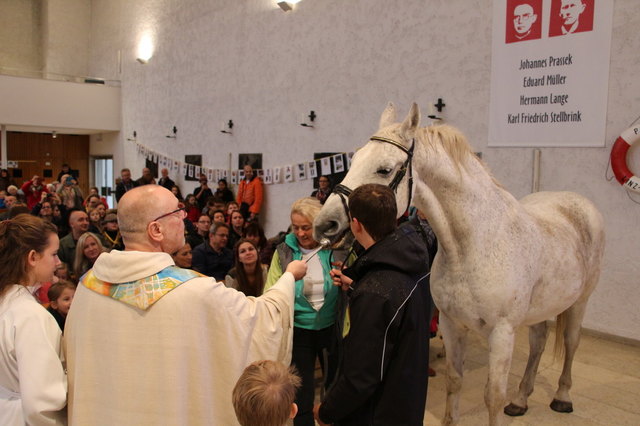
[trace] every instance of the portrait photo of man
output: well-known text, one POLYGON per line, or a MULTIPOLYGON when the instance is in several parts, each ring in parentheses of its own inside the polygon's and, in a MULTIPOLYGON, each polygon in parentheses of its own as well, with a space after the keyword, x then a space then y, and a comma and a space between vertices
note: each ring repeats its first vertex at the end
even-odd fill
POLYGON ((549 33, 550 37, 558 36, 588 31, 592 31, 593 27, 594 9, 594 0, 553 0, 551 8, 551 15, 549 33))
POLYGON ((542 9, 542 0, 507 0, 506 27, 506 43, 511 43, 529 40, 541 39, 541 33, 542 17, 541 13, 542 9))

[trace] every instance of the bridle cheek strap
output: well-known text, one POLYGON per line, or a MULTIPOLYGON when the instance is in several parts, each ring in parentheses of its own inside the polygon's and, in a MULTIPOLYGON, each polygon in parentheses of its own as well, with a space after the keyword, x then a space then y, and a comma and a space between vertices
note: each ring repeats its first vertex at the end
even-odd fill
POLYGON ((345 185, 339 184, 334 187, 333 192, 334 193, 338 194, 342 203, 347 219, 349 218, 349 211, 348 204, 347 202, 348 198, 353 191, 345 185))
MULTIPOLYGON (((407 158, 388 185, 389 188, 397 194, 397 189, 402 180, 405 176, 408 169, 408 195, 407 206, 405 211, 409 209, 412 199, 413 180, 412 171, 412 159, 414 151, 415 139, 413 139, 409 149, 406 148, 401 144, 391 139, 377 136, 373 136, 369 140, 392 144, 403 151, 407 154, 407 158)), ((333 192, 338 194, 340 198, 347 218, 349 217, 349 210, 347 200, 350 195, 353 191, 345 185, 339 184, 334 187, 333 192)))

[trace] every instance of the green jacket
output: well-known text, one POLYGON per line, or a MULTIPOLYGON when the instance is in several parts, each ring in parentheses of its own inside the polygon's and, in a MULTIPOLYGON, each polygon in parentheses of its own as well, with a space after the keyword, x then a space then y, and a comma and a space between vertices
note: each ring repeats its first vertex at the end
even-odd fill
MULTIPOLYGON (((294 326, 305 329, 318 330, 331 326, 335 322, 336 314, 336 305, 339 289, 333 285, 330 275, 332 256, 332 250, 324 249, 317 254, 323 267, 324 275, 324 304, 319 311, 314 310, 303 294, 303 280, 296 280, 294 318, 294 326)), ((302 260, 302 255, 295 235, 290 233, 285 237, 285 241, 278 246, 273 256, 265 286, 265 290, 273 286, 282 275, 288 264, 293 260, 302 260)))

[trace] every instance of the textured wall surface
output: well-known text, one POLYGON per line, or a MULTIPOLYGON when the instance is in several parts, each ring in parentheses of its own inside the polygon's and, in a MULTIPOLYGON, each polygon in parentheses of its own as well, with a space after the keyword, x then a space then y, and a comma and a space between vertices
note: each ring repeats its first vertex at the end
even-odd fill
MULTIPOLYGON (((394 101, 405 115, 412 100, 424 108, 441 96, 447 105, 443 114, 447 122, 463 130, 499 179, 518 198, 530 193, 532 182, 532 148, 487 148, 491 53, 491 0, 406 0, 398 3, 384 0, 302 0, 293 12, 283 13, 272 0, 215 1, 139 0, 92 0, 89 74, 122 81, 123 131, 119 136, 102 139, 118 149, 115 154, 116 169, 127 165, 137 175, 145 163, 127 139, 136 129, 138 141, 179 160, 186 154, 203 154, 203 164, 217 168, 228 167, 230 152, 235 166, 238 153, 262 152, 265 168, 312 159, 313 152, 354 150, 376 130, 379 116, 387 101, 394 101), (135 62, 137 43, 145 32, 155 40, 155 54, 146 66, 135 62), (319 116, 314 130, 298 126, 301 115, 314 109, 319 116), (220 133, 221 124, 231 118, 236 124, 233 136, 220 133), (174 124, 179 129, 176 141, 165 137, 174 124)), ((639 15, 636 0, 615 1, 607 125, 606 147, 583 149, 542 148, 541 190, 574 190, 591 198, 606 216, 608 243, 601 281, 589 305, 585 327, 640 340, 640 277, 640 262, 636 259, 640 238, 640 205, 633 203, 618 184, 604 179, 610 148, 618 134, 629 126, 640 113, 640 58, 639 15)), ((265 223, 269 236, 287 227, 290 203, 312 191, 310 180, 267 187, 265 223)), ((638 149, 630 157, 631 168, 640 173, 638 149)), ((184 184, 187 193, 194 184, 184 184)))
POLYGON ((42 66, 42 36, 41 17, 42 11, 41 2, 36 0, 0 0, 0 67, 4 67, 22 70, 40 70, 42 66))
POLYGON ((89 43, 91 16, 91 0, 46 0, 42 2, 44 7, 44 37, 43 41, 44 59, 44 72, 51 73, 78 76, 88 76, 88 65, 89 43))

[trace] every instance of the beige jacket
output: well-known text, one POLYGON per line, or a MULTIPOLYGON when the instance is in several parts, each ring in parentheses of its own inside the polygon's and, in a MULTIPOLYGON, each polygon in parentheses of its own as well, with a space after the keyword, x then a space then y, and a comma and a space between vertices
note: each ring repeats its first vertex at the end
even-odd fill
MULTIPOLYGON (((65 345, 68 365, 69 387, 69 422, 75 425, 230 425, 237 424, 231 400, 232 389, 247 364, 260 359, 274 359, 289 364, 291 353, 294 287, 294 276, 288 272, 274 288, 258 298, 249 298, 211 278, 193 278, 171 291, 144 311, 79 285, 65 328, 65 345)), ((100 255, 94 267, 96 277, 107 282, 119 283, 137 280, 152 275, 174 263, 168 253, 114 252, 100 255)))

